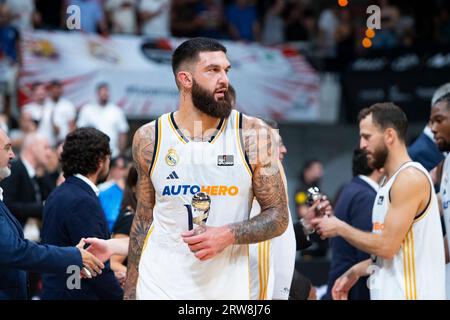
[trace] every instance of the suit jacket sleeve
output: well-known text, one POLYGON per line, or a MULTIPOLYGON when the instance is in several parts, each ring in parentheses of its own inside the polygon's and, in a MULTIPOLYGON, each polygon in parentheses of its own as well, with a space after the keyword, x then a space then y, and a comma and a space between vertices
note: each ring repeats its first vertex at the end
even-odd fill
MULTIPOLYGON (((93 201, 96 199, 89 199, 83 198, 83 199, 74 203, 72 207, 74 214, 68 215, 69 219, 65 222, 67 225, 67 231, 70 237, 71 242, 75 244, 79 242, 81 238, 94 237, 102 239, 109 239, 110 237, 105 217, 99 202, 93 201)), ((95 278, 86 280, 100 299, 122 299, 123 292, 115 277, 114 273, 110 268, 109 263, 105 263, 105 267, 102 271, 102 275, 95 278)))
POLYGON ((74 247, 67 247, 63 248, 49 245, 39 245, 31 241, 21 238, 17 232, 10 225, 3 214, 0 214, 0 266, 2 266, 40 273, 55 273, 66 272, 68 266, 73 265, 82 266, 82 262, 81 255, 78 249, 74 247))

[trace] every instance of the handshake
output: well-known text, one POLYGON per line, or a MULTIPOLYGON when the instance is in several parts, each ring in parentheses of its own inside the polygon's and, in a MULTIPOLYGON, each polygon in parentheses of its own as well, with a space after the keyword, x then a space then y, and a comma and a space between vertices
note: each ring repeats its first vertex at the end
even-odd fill
POLYGON ((305 213, 300 220, 307 234, 311 234, 315 232, 323 239, 333 237, 337 235, 337 227, 341 221, 335 217, 333 213, 333 209, 326 195, 323 195, 317 187, 312 187, 308 189, 308 196, 307 203, 308 207, 305 213))
POLYGON ((104 267, 104 262, 110 259, 113 254, 126 255, 128 252, 129 239, 112 239, 106 240, 95 238, 82 238, 76 247, 79 249, 82 257, 83 267, 81 274, 83 278, 89 278, 89 279, 101 274, 104 267), (90 245, 85 249, 83 248, 87 245, 90 245))

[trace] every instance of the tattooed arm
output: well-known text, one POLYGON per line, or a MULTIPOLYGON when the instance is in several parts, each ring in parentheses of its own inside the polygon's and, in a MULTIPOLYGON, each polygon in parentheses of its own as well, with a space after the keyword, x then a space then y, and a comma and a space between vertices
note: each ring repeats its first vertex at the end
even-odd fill
POLYGON ((245 148, 254 172, 252 181, 254 194, 261 207, 261 213, 247 221, 232 224, 230 227, 234 236, 234 244, 245 244, 258 242, 273 238, 280 235, 286 230, 288 223, 288 208, 286 191, 282 175, 281 164, 278 157, 278 142, 270 127, 262 121, 256 118, 244 116, 243 121, 243 135, 245 148))
POLYGON ((289 221, 288 214, 287 198, 282 176, 280 170, 280 163, 278 159, 278 145, 272 131, 263 121, 249 117, 243 117, 244 138, 247 154, 249 155, 253 170, 253 191, 261 207, 261 214, 249 220, 218 227, 207 226, 202 234, 196 234, 195 229, 182 234, 184 240, 198 259, 202 260, 211 259, 230 245, 255 243, 273 238, 282 234, 286 229, 289 221))
POLYGON ((138 174, 138 179, 136 195, 137 197, 137 207, 130 234, 130 239, 128 256, 127 277, 124 289, 124 299, 128 300, 136 298, 136 287, 138 275, 138 268, 141 254, 145 239, 153 220, 153 209, 155 201, 154 189, 149 175, 149 171, 154 151, 155 137, 155 122, 143 126, 137 130, 134 136, 132 148, 133 157, 138 174))

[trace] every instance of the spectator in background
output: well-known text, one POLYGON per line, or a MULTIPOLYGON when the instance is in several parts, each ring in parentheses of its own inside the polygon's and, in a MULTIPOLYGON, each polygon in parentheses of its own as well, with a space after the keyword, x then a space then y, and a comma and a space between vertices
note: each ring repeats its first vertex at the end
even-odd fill
POLYGON ((13 162, 11 176, 3 180, 0 185, 4 191, 4 199, 5 203, 23 227, 29 218, 42 218, 43 206, 43 202, 51 191, 42 189, 41 177, 37 176, 37 171, 42 172, 47 166, 50 155, 51 149, 46 138, 37 133, 33 133, 26 136, 20 156, 18 160, 13 162))
POLYGON ((381 22, 382 28, 376 32, 375 36, 372 41, 374 49, 391 49, 400 45, 400 39, 397 30, 400 17, 400 12, 398 8, 390 4, 389 0, 379 0, 378 3, 381 9, 381 22))
POLYGON ((224 31, 225 23, 223 9, 222 5, 218 1, 212 0, 200 0, 196 7, 196 19, 198 26, 198 36, 203 37, 207 37, 211 38, 220 39, 224 37, 224 31))
POLYGON ((19 122, 19 129, 12 129, 10 132, 12 146, 16 153, 21 150, 25 137, 29 134, 36 132, 39 124, 37 121, 33 120, 31 114, 27 112, 22 111, 20 115, 19 122))
POLYGON ((48 89, 49 96, 46 100, 38 130, 43 135, 48 139, 51 146, 55 147, 59 142, 64 140, 67 134, 75 129, 76 108, 69 100, 62 98, 63 90, 63 86, 61 82, 57 80, 53 80, 49 85, 48 89))
POLYGON ((265 14, 264 19, 263 29, 262 36, 262 43, 266 45, 274 45, 283 43, 285 41, 284 34, 284 25, 283 12, 285 8, 284 0, 274 0, 269 8, 265 14))
POLYGON ((20 62, 20 49, 19 32, 10 23, 10 17, 8 13, 8 7, 6 3, 0 3, 0 83, 1 84, 0 88, 0 105, 2 105, 1 111, 3 112, 1 123, 1 128, 8 132, 9 128, 14 126, 13 117, 11 117, 12 103, 16 94, 17 82, 17 78, 20 62))
POLYGON ((158 1, 152 0, 141 0, 139 7, 139 16, 141 23, 141 33, 144 35, 148 35, 156 37, 170 37, 170 16, 171 0, 162 0, 158 1))
POLYGON ((44 111, 47 94, 47 90, 45 84, 41 82, 36 82, 32 84, 31 89, 32 93, 31 94, 31 102, 25 104, 22 108, 22 112, 29 113, 33 121, 34 121, 39 125, 44 111))
POLYGON ((119 156, 111 160, 110 169, 107 181, 98 186, 100 191, 99 195, 99 199, 107 220, 109 230, 111 231, 118 216, 120 211, 120 207, 123 196, 123 191, 125 187, 125 180, 128 168, 128 162, 123 156, 119 156))
POLYGON ((36 12, 37 17, 35 26, 37 29, 54 30, 58 30, 65 29, 66 9, 65 0, 35 0, 36 12))
MULTIPOLYGON (((302 169, 300 177, 300 186, 296 188, 295 199, 298 219, 306 218, 308 212, 307 197, 307 190, 312 187, 320 187, 321 180, 324 174, 322 162, 317 159, 311 159, 306 161, 302 169)), ((302 251, 303 256, 325 256, 328 248, 328 240, 323 240, 314 232, 310 237, 311 243, 310 247, 302 251)))
POLYGON ((297 207, 297 214, 299 218, 303 217, 306 213, 307 207, 307 190, 311 187, 320 187, 321 180, 323 176, 323 166, 321 161, 317 159, 308 159, 304 164, 300 174, 300 184, 297 188, 295 195, 295 200, 297 207))
POLYGON ((104 5, 107 16, 111 26, 111 31, 114 33, 129 34, 133 34, 137 33, 137 0, 106 0, 104 5))
POLYGON ((38 19, 35 8, 34 0, 4 0, 8 10, 11 21, 11 25, 16 28, 21 35, 23 32, 33 30, 34 26, 38 19))
POLYGON ((77 127, 94 127, 108 135, 110 139, 110 144, 113 158, 124 152, 127 145, 127 134, 129 127, 124 112, 116 105, 110 102, 109 101, 109 86, 105 83, 100 83, 97 87, 97 102, 95 103, 85 105, 80 111, 77 123, 77 127))
POLYGON ((196 15, 196 7, 199 0, 172 0, 172 5, 170 13, 170 24, 172 36, 177 37, 197 37, 199 29, 198 21, 195 19, 196 15))
POLYGON ((83 32, 90 33, 99 33, 103 35, 108 35, 108 30, 106 18, 100 1, 96 0, 68 0, 67 6, 74 5, 79 6, 82 18, 81 19, 81 28, 83 32))
POLYGON ((321 54, 325 57, 335 57, 336 53, 336 30, 340 21, 338 19, 339 9, 336 4, 333 5, 323 10, 320 14, 318 21, 318 37, 319 45, 321 50, 321 54))
MULTIPOLYGON (((129 238, 130 232, 136 209, 137 203, 136 192, 136 188, 138 176, 136 169, 132 166, 131 166, 128 173, 120 209, 119 215, 114 225, 111 239, 129 238)), ((116 278, 123 287, 127 270, 127 256, 115 255, 110 258, 111 268, 114 271, 116 278)))
POLYGON ((305 8, 301 1, 297 1, 289 6, 288 5, 286 12, 287 12, 285 26, 285 37, 287 41, 310 41, 316 33, 316 18, 313 11, 309 8, 305 8))
POLYGON ((257 10, 253 0, 235 0, 226 10, 226 16, 228 23, 229 34, 233 40, 252 41, 260 41, 261 37, 261 27, 258 18, 257 10))
MULTIPOLYGON (((359 148, 354 150, 352 164, 353 179, 344 187, 335 206, 334 212, 335 216, 352 226, 358 229, 371 232, 372 228, 372 211, 375 198, 379 188, 379 183, 384 174, 382 170, 373 170, 368 165, 366 153, 359 148)), ((331 293, 335 280, 343 274, 355 264, 367 259, 371 256, 370 255, 354 247, 341 237, 331 239, 330 247, 332 256, 328 280, 326 299, 331 299, 331 293)), ((370 294, 367 284, 367 276, 358 280, 357 284, 355 284, 349 294, 349 300, 370 300, 370 294)))
POLYGON ((356 37, 355 32, 353 25, 354 22, 349 8, 340 8, 338 15, 338 19, 339 23, 337 27, 335 32, 336 48, 336 52, 338 60, 338 64, 340 68, 344 71, 346 67, 349 62, 353 61, 354 57, 354 50, 356 41, 356 37))

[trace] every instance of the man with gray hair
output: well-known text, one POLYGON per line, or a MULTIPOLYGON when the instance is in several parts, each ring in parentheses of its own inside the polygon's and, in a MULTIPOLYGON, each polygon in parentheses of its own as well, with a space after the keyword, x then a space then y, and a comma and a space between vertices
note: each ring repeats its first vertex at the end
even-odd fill
MULTIPOLYGON (((408 153, 413 161, 416 161, 420 163, 429 171, 435 168, 440 162, 444 160, 444 156, 441 151, 437 147, 434 139, 433 134, 428 124, 424 129, 420 136, 410 145, 408 149, 408 153)), ((433 95, 431 102, 431 107, 433 107, 439 99, 450 92, 450 83, 446 83, 438 88, 433 95)))
POLYGON ((12 172, 11 176, 0 183, 0 185, 5 191, 4 195, 6 204, 23 227, 29 218, 41 218, 43 210, 43 202, 48 194, 52 190, 44 190, 40 179, 38 173, 43 172, 49 160, 51 154, 51 150, 48 139, 37 133, 31 133, 25 137, 24 142, 19 159, 12 163, 12 172))
MULTIPOLYGON (((75 247, 67 247, 63 248, 47 245, 39 245, 31 241, 24 239, 23 231, 21 226, 5 205, 3 201, 3 189, 0 188, 0 290, 0 300, 27 299, 27 271, 44 273, 65 272, 69 266, 84 267, 93 275, 100 273, 104 266, 100 261, 81 247, 82 243, 75 247)), ((11 173, 11 162, 15 156, 11 146, 11 141, 4 131, 0 129, 0 180, 7 178, 11 173)))

